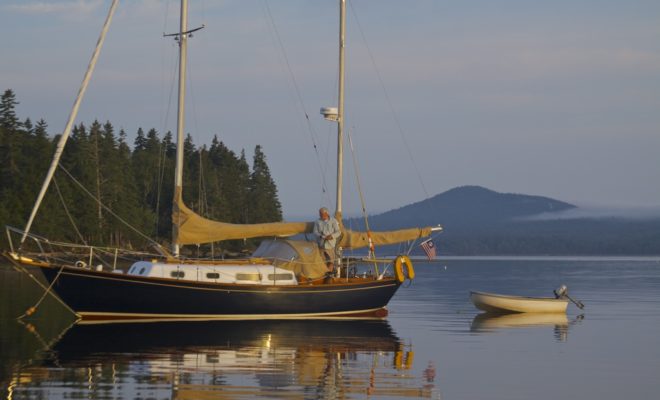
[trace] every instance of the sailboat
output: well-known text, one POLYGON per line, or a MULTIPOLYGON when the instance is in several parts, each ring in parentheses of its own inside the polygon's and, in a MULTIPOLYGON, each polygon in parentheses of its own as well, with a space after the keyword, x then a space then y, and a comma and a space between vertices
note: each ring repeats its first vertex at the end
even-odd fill
MULTIPOLYGON (((404 255, 392 260, 379 260, 372 255, 366 260, 374 271, 356 273, 356 260, 338 258, 338 273, 328 276, 324 259, 316 241, 293 240, 288 237, 312 232, 313 222, 283 222, 241 225, 209 220, 199 215, 185 205, 182 194, 185 92, 187 43, 191 33, 202 28, 189 30, 187 20, 187 0, 182 0, 179 32, 172 34, 179 43, 179 83, 175 185, 172 220, 173 227, 172 250, 160 249, 161 257, 142 256, 125 270, 117 266, 117 251, 88 246, 69 247, 76 250, 66 256, 61 252, 54 256, 45 250, 61 244, 52 242, 30 233, 29 229, 61 155, 82 97, 116 6, 116 0, 112 4, 66 129, 60 139, 52 163, 25 230, 7 229, 22 236, 17 247, 10 242, 10 251, 4 254, 17 268, 32 267, 41 271, 50 285, 45 290, 53 293, 83 322, 178 320, 383 317, 387 315, 386 305, 405 280, 414 276, 410 259, 404 255), (266 238, 252 255, 246 259, 216 260, 189 259, 181 256, 180 246, 249 238, 266 238), (109 256, 114 261, 93 266, 102 255, 109 256), (27 251, 26 239, 37 245, 37 251, 27 251), (408 268, 408 277, 403 272, 404 266, 408 268)), ((413 228, 386 232, 356 232, 345 228, 342 223, 342 161, 344 110, 344 48, 346 1, 340 0, 339 69, 339 85, 338 108, 328 107, 320 110, 326 118, 337 122, 338 133, 336 217, 342 230, 337 250, 343 250, 414 241, 428 236, 442 227, 413 228)))

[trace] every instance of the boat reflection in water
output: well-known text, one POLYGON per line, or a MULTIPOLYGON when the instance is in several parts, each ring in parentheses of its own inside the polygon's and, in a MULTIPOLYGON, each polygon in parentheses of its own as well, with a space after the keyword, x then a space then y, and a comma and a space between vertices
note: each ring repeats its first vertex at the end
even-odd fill
POLYGON ((46 398, 64 397, 125 398, 245 398, 264 397, 303 398, 352 398, 366 395, 421 398, 434 396, 435 388, 425 377, 427 372, 420 376, 413 376, 413 351, 396 336, 385 320, 340 321, 316 320, 301 321, 283 320, 279 321, 242 321, 94 325, 78 325, 69 330, 51 349, 50 357, 41 365, 23 369, 13 382, 27 382, 12 387, 14 394, 22 393, 28 397, 41 395, 46 398))
POLYGON ((565 313, 492 313, 487 312, 476 315, 472 322, 470 330, 474 332, 491 332, 502 329, 513 328, 527 328, 536 327, 553 326, 554 334, 555 338, 559 341, 565 341, 567 338, 569 327, 574 324, 583 319, 584 315, 580 315, 570 321, 565 313))

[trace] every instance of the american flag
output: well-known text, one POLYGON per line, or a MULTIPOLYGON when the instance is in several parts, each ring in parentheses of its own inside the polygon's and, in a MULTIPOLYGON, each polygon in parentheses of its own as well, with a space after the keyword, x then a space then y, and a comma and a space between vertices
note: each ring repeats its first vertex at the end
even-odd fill
POLYGON ((436 248, 432 240, 433 239, 428 239, 420 244, 421 248, 422 247, 426 254, 429 260, 433 260, 436 256, 436 248))

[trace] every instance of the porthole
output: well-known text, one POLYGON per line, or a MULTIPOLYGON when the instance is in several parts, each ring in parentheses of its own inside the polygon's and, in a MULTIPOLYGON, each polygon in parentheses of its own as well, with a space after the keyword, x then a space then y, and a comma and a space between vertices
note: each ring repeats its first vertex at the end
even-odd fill
POLYGON ((268 276, 268 280, 276 281, 279 280, 292 280, 293 278, 292 274, 286 273, 279 273, 275 274, 269 274, 268 276))
POLYGON ((236 280, 249 281, 260 281, 261 279, 261 274, 257 273, 237 273, 236 276, 236 280))
POLYGON ((171 271, 170 276, 173 278, 183 278, 185 277, 185 273, 184 271, 180 271, 176 270, 177 271, 171 271))

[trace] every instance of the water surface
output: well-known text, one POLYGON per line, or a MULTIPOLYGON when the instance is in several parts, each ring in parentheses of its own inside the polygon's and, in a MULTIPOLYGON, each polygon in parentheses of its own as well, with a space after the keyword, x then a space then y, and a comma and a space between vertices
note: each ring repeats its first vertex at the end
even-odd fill
POLYGON ((37 301, 42 290, 29 279, 10 271, 4 264, 0 270, 0 380, 5 398, 22 399, 92 398, 97 399, 334 398, 552 399, 563 398, 598 399, 656 399, 660 394, 660 261, 651 259, 539 259, 452 259, 416 264, 417 279, 408 287, 402 287, 390 303, 390 315, 385 321, 248 321, 70 326, 72 319, 65 309, 51 298, 46 298, 32 318, 18 323, 14 319, 37 301), (570 305, 567 315, 536 315, 492 316, 480 314, 469 302, 469 290, 548 297, 558 285, 566 283, 572 296, 587 304, 582 311, 570 305))

